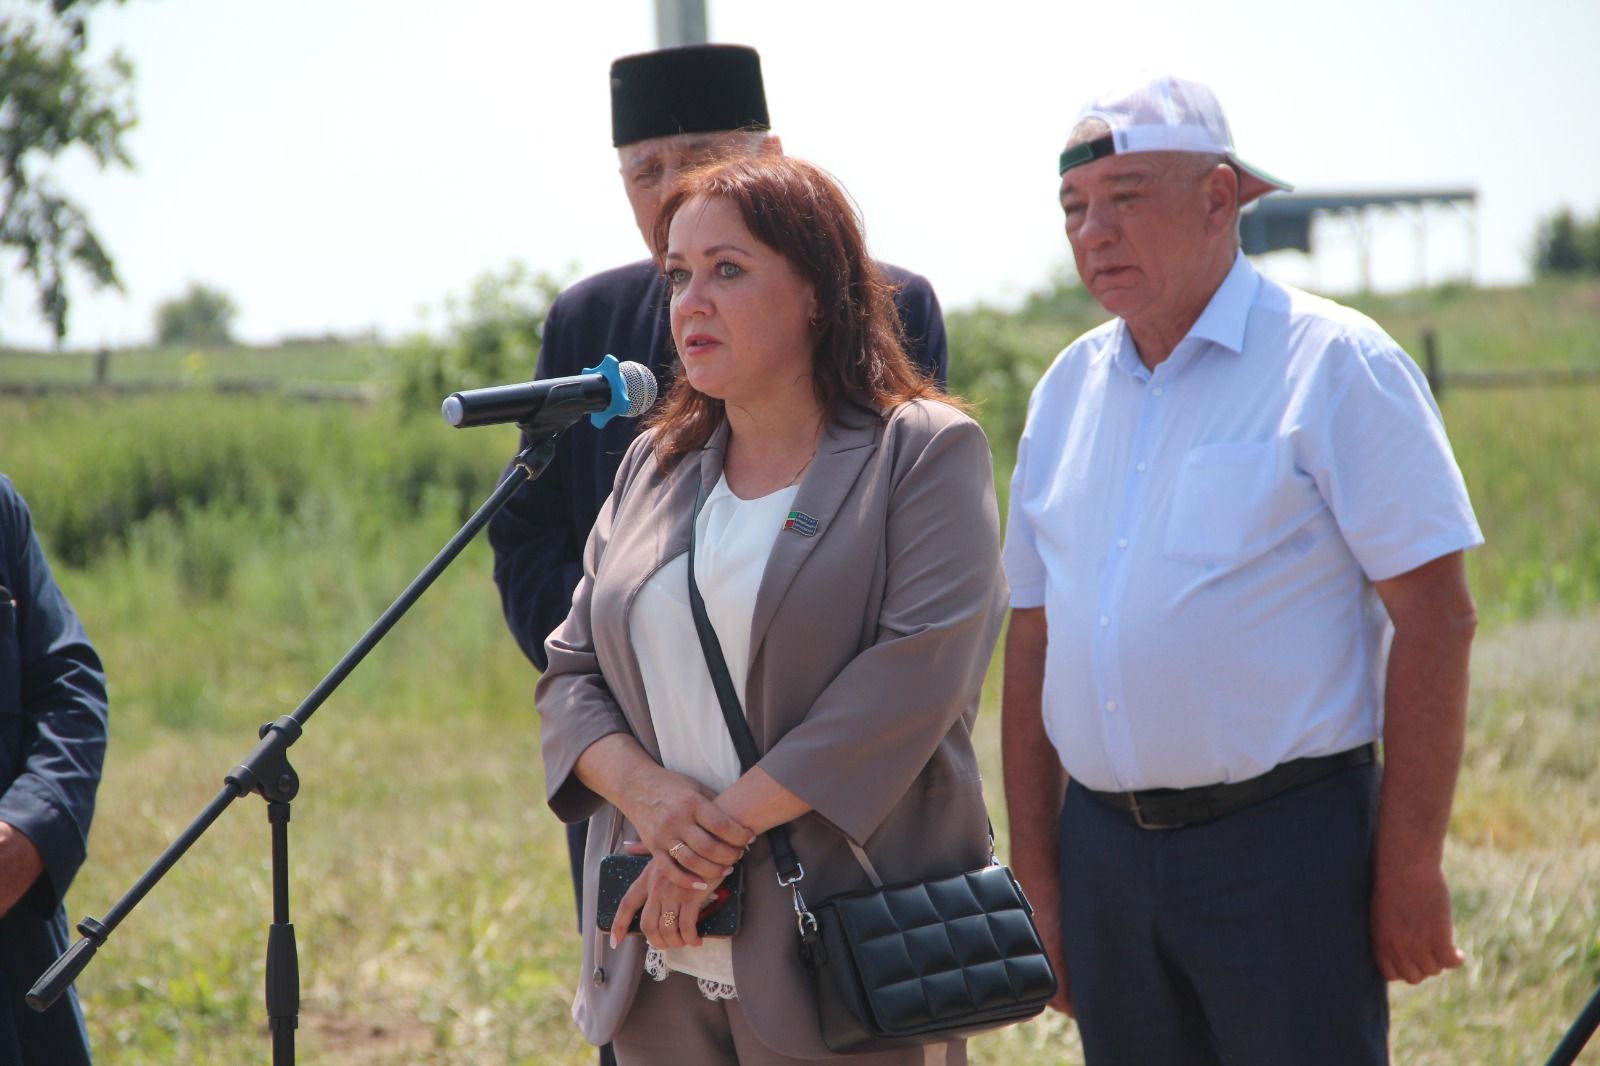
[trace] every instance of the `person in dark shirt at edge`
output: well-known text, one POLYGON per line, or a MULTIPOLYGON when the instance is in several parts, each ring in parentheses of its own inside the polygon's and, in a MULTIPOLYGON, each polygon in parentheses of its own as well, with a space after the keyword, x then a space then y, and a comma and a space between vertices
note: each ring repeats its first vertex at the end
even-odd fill
MULTIPOLYGON (((742 45, 693 45, 622 57, 611 64, 612 124, 624 188, 642 238, 648 243, 660 202, 684 170, 732 155, 782 154, 780 139, 771 133, 758 52, 742 45)), ((600 430, 583 418, 566 430, 544 475, 520 489, 488 525, 495 575, 507 623, 520 648, 541 672, 546 668, 545 639, 566 616, 580 576, 582 549, 638 425, 634 419, 612 419, 600 430)), ((673 376, 675 357, 669 326, 667 284, 654 260, 644 259, 575 282, 553 302, 545 321, 536 378, 577 375, 607 354, 651 367, 664 395, 673 376)), ((926 278, 889 264, 879 264, 898 288, 895 300, 911 359, 943 387, 948 359, 945 330, 937 298, 926 278)), ((584 826, 567 827, 575 892, 582 863, 584 826)))
POLYGON ((0 1062, 8 1066, 88 1066, 92 1058, 77 995, 71 988, 47 1010, 37 1013, 25 1004, 25 995, 40 975, 69 947, 69 931, 62 899, 86 855, 87 839, 106 746, 108 705, 102 665, 73 609, 52 576, 25 501, 6 477, 0 474, 0 1001, 0 1062))

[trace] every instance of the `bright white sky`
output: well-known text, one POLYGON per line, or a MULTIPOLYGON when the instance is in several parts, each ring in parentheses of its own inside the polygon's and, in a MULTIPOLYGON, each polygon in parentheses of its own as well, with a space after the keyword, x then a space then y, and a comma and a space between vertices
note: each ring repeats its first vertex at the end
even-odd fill
MULTIPOLYGON (((1227 109, 1242 156, 1307 191, 1472 186, 1480 191, 1476 275, 1492 284, 1524 279, 1535 220, 1566 203, 1585 216, 1600 208, 1600 4, 1592 0, 1357 0, 1307 6, 1288 0, 1143 0, 1137 3, 820 0, 787 4, 710 0, 711 39, 755 45, 762 53, 772 120, 788 151, 817 161, 839 176, 861 205, 876 254, 929 276, 948 308, 1013 302, 1068 263, 1056 200, 1055 160, 1072 117, 1086 96, 1143 68, 1176 70, 1211 82, 1227 109)), ((151 337, 154 306, 196 280, 224 289, 241 307, 236 332, 247 341, 375 327, 388 337, 442 325, 440 304, 482 272, 521 259, 537 270, 590 272, 644 255, 622 194, 609 137, 608 62, 655 45, 652 0, 132 0, 92 11, 89 38, 97 54, 118 46, 135 62, 138 126, 128 140, 138 170, 101 174, 80 159, 58 168, 62 183, 84 202, 118 264, 127 293, 96 296, 75 285, 69 346, 133 345, 151 337)), ((1426 259, 1420 258, 1412 220, 1378 227, 1373 274, 1381 287, 1462 276, 1472 263, 1471 228, 1444 210, 1431 216, 1426 259)), ((1274 256, 1268 269, 1288 281, 1336 290, 1355 281, 1355 242, 1342 222, 1318 227, 1326 246, 1314 266, 1297 256, 1274 256)), ((31 291, 12 261, 0 261, 0 338, 11 344, 47 345, 31 291)))

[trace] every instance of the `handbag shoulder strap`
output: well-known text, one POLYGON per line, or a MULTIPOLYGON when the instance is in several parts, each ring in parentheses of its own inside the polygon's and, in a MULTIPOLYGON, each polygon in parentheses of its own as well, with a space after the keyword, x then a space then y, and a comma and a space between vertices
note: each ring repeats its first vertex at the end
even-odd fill
MULTIPOLYGON (((703 486, 697 497, 691 524, 687 565, 690 606, 707 665, 723 716, 743 770, 748 771, 759 761, 760 754, 730 675, 719 640, 706 611, 695 574, 695 561, 698 519, 706 498, 703 486)), ((781 885, 793 886, 804 877, 804 871, 792 847, 785 826, 777 825, 767 832, 781 885)))
MULTIPOLYGON (((703 485, 698 494, 691 523, 688 556, 688 582, 691 611, 719 705, 743 770, 748 771, 759 761, 760 755, 731 677, 719 639, 706 611, 695 573, 695 559, 698 519, 706 499, 703 485)), ((778 869, 780 885, 794 885, 805 875, 789 840, 786 828, 780 824, 767 832, 778 869)), ((865 851, 847 836, 846 841, 858 863, 874 887, 882 887, 883 882, 865 851)), ((988 829, 991 864, 999 864, 994 852, 994 833, 991 821, 988 829)))

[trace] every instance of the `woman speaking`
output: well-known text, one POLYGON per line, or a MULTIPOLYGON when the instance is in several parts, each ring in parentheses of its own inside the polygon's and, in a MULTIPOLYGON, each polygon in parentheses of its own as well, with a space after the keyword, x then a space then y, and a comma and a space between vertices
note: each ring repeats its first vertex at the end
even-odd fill
MULTIPOLYGON (((590 539, 570 615, 548 640, 549 667, 536 690, 550 806, 565 821, 589 820, 582 971, 573 1017, 589 1041, 613 1041, 619 1063, 775 1064, 835 1058, 822 1040, 813 989, 799 956, 791 893, 779 885, 766 830, 786 824, 812 900, 870 887, 873 874, 890 884, 980 868, 989 858, 988 822, 970 733, 1005 602, 990 452, 981 429, 918 374, 905 355, 890 288, 866 253, 859 225, 842 190, 820 169, 789 157, 730 161, 686 176, 664 203, 652 242, 671 289, 671 329, 681 364, 674 386, 626 456, 590 539), (689 553, 693 535, 693 574, 760 758, 742 772, 691 611, 689 553), (602 857, 624 851, 649 858, 604 932, 595 924, 602 857), (699 935, 696 921, 738 864, 743 883, 739 930, 728 939, 699 935), (642 937, 624 932, 636 916, 642 937)), ((847 1057, 874 1066, 966 1061, 961 1042, 847 1057)))

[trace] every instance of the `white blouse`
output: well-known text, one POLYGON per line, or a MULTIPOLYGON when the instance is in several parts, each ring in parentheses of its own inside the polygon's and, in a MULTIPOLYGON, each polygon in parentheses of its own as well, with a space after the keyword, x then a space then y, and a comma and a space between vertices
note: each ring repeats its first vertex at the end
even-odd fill
MULTIPOLYGON (((629 618, 632 647, 640 668, 663 765, 720 792, 741 777, 741 767, 714 691, 689 604, 686 554, 659 567, 635 596, 629 618)), ((723 477, 708 496, 696 522, 696 577, 710 620, 722 646, 731 679, 743 703, 750 658, 750 639, 755 600, 770 554, 799 489, 796 484, 759 498, 744 501, 732 493, 723 477)), ((669 968, 699 977, 702 992, 711 998, 731 998, 734 988, 730 939, 706 939, 700 947, 649 951, 645 967, 660 980, 669 968)))

